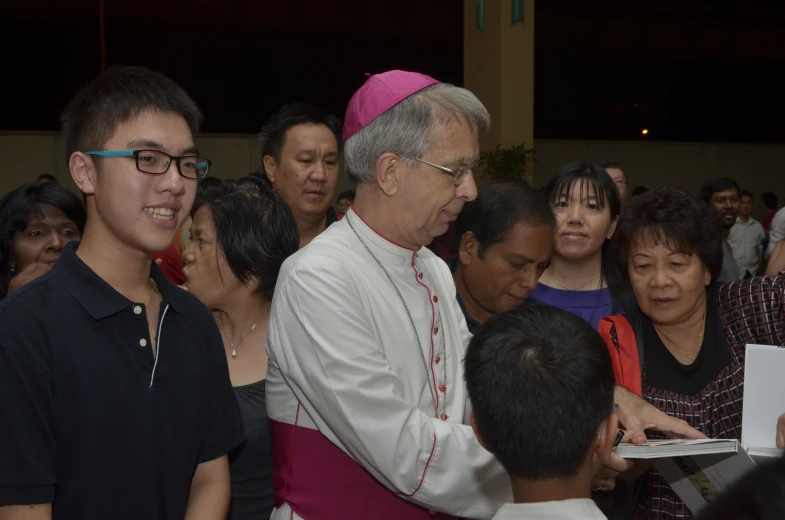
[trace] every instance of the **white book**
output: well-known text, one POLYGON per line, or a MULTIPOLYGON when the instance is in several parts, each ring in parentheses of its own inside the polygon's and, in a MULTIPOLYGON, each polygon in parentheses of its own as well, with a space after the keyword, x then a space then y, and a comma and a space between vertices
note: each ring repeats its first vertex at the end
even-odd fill
POLYGON ((653 465, 692 512, 696 513, 702 508, 727 486, 755 467, 755 462, 737 440, 717 439, 703 440, 675 440, 649 441, 643 445, 620 444, 615 452, 623 458, 632 459, 651 460, 653 465))
POLYGON ((779 416, 785 413, 785 348, 752 344, 746 346, 742 426, 742 446, 757 459, 781 454, 783 450, 776 450, 776 426, 779 416))

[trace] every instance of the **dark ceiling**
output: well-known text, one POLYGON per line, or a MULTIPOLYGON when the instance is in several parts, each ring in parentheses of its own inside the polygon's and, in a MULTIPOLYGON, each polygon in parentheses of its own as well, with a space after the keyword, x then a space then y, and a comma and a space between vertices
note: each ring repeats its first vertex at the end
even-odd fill
MULTIPOLYGON (((627 0, 538 0, 536 13, 535 136, 545 138, 627 139, 640 137, 640 128, 650 128, 649 139, 725 141, 785 141, 785 104, 781 101, 785 80, 785 2, 748 2, 721 0, 665 0, 634 2, 627 0)), ((462 9, 461 0, 401 0, 394 2, 358 0, 138 0, 132 3, 105 0, 106 52, 108 64, 141 64, 159 69, 181 82, 199 102, 206 114, 206 132, 256 132, 264 118, 284 102, 308 100, 341 115, 353 90, 364 81, 363 73, 398 68, 420 70, 445 81, 462 83, 462 9)), ((57 128, 57 115, 75 88, 98 72, 100 65, 98 0, 34 1, 4 0, 0 13, 0 58, 6 107, 0 113, 0 129, 29 130, 57 128)))

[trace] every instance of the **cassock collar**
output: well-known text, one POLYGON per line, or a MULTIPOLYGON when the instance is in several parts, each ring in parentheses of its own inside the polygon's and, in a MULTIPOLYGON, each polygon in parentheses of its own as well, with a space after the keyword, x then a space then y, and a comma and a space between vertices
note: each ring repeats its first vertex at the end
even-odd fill
POLYGON ((417 252, 393 243, 383 237, 377 233, 361 219, 352 206, 347 212, 345 217, 351 224, 376 257, 384 264, 397 265, 397 266, 414 265, 417 252))

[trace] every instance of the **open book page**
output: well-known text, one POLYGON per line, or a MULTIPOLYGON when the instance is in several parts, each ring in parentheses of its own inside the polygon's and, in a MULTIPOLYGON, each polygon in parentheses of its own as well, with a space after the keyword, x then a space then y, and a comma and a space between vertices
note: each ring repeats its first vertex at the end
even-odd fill
POLYGON ((655 460, 654 465, 692 512, 696 513, 726 487, 755 467, 753 460, 741 449, 736 455, 720 454, 714 454, 695 456, 685 456, 655 460))
MULTIPOLYGON (((746 345, 742 427, 742 444, 745 448, 776 448, 776 426, 778 417, 785 412, 785 348, 759 345, 746 345)), ((773 452, 775 455, 782 452, 773 452)))

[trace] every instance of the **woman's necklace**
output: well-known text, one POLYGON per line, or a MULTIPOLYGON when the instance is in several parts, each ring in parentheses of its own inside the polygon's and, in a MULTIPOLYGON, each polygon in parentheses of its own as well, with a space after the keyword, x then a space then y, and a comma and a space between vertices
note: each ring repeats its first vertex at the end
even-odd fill
POLYGON ((575 288, 570 288, 566 286, 562 283, 554 276, 553 271, 549 269, 549 273, 551 278, 560 286, 564 289, 570 291, 578 291, 584 288, 599 278, 599 275, 596 275, 587 282, 579 287, 575 288))
POLYGON ((441 311, 439 314, 439 323, 438 327, 442 332, 442 351, 443 377, 444 383, 439 388, 444 390, 445 396, 443 402, 442 413, 440 416, 437 404, 436 393, 431 380, 429 368, 415 324, 410 311, 401 293, 390 274, 387 270, 374 254, 356 230, 350 220, 345 219, 360 242, 375 261, 391 283, 403 305, 412 327, 419 350, 421 354, 422 361, 436 416, 443 420, 447 419, 446 409, 447 367, 446 332, 442 326, 442 322, 441 311))
POLYGON ((692 361, 696 359, 699 352, 702 346, 705 327, 706 318, 705 313, 702 322, 702 326, 698 335, 698 351, 695 356, 688 354, 678 347, 674 342, 669 339, 669 343, 683 356, 687 358, 692 361))
MULTIPOLYGON (((255 323, 254 323, 250 329, 242 338, 237 344, 239 347, 243 342, 250 334, 261 320, 265 313, 262 313, 255 323)), ((231 349, 231 354, 233 358, 237 358, 237 353, 235 344, 230 342, 231 349)), ((216 318, 219 328, 223 333, 222 323, 219 315, 216 315, 216 318)))

